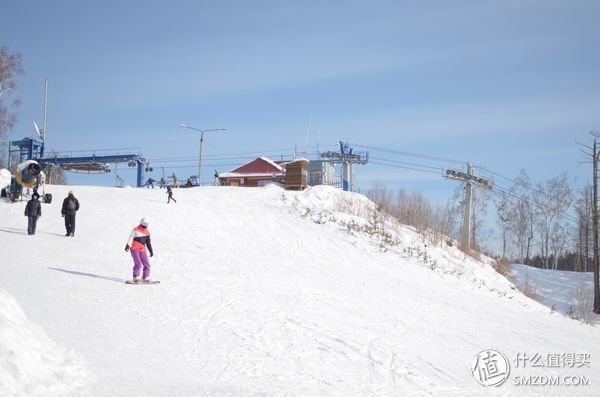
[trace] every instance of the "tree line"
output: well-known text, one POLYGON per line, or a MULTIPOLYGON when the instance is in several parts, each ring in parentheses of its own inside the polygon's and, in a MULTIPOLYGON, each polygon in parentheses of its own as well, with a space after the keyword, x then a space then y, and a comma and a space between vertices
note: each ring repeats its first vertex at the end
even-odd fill
MULTIPOLYGON (((13 155, 9 162, 9 133, 17 123, 17 111, 21 103, 18 93, 18 78, 24 75, 24 69, 22 63, 22 56, 20 53, 11 51, 8 47, 0 47, 0 168, 8 168, 10 162, 10 171, 14 173, 19 160, 18 155, 13 155)), ((56 184, 65 184, 67 180, 66 174, 63 169, 59 167, 46 167, 42 170, 46 173, 49 181, 56 184)))
POLYGON ((21 103, 20 99, 17 94, 17 78, 25 73, 22 64, 22 57, 20 53, 16 52, 11 52, 8 47, 0 47, 0 168, 6 168, 8 164, 8 138, 9 132, 13 127, 17 120, 16 110, 21 103))
MULTIPOLYGON (((565 173, 533 185, 525 169, 521 171, 508 187, 502 187, 495 183, 492 192, 474 188, 471 216, 471 246, 474 251, 485 251, 481 243, 493 237, 499 241, 499 251, 488 255, 507 261, 548 269, 578 271, 593 271, 592 189, 589 184, 580 189, 574 188, 565 173), (486 216, 489 210, 494 210, 496 231, 491 233, 485 227, 486 216)), ((461 237, 463 207, 462 203, 463 187, 459 186, 445 205, 435 205, 420 192, 407 192, 404 188, 395 193, 378 181, 373 188, 367 192, 367 196, 376 203, 381 210, 393 216, 400 222, 414 227, 434 243, 457 243, 461 237)))

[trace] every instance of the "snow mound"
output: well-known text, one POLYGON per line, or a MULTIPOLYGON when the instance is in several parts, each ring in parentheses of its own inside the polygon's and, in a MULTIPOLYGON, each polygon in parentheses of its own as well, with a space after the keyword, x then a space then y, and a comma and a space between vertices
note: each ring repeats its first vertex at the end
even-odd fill
POLYGON ((491 265, 492 259, 481 254, 480 260, 466 255, 454 246, 448 246, 445 242, 440 246, 432 243, 429 235, 420 233, 413 227, 401 224, 392 218, 378 219, 377 205, 361 194, 339 190, 329 186, 314 186, 302 192, 287 192, 276 186, 270 186, 271 191, 281 190, 281 199, 301 215, 319 224, 334 223, 350 231, 361 230, 381 241, 382 231, 373 231, 374 223, 380 222, 382 230, 389 234, 387 241, 379 242, 379 247, 403 257, 414 257, 419 260, 420 264, 440 273, 468 281, 479 287, 484 287, 500 295, 510 297, 514 296, 516 287, 504 277, 495 271, 491 265), (293 200, 287 200, 290 195, 293 200))
POLYGON ((11 174, 9 170, 5 169, 0 169, 0 189, 2 189, 10 185, 11 179, 11 174))
POLYGON ((42 328, 28 321, 24 313, 13 297, 4 291, 0 289, 0 396, 20 396, 25 395, 32 396, 69 395, 81 389, 85 376, 85 371, 77 358, 61 351, 46 335, 42 328))

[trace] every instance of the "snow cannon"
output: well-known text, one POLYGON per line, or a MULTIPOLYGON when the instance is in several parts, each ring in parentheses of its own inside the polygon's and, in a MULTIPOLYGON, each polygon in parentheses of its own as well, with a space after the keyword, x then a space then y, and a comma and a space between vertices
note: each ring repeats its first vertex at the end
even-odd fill
MULTIPOLYGON (((13 203, 23 195, 23 188, 33 188, 33 193, 38 193, 38 187, 43 185, 45 181, 45 175, 41 170, 40 164, 33 160, 28 160, 21 163, 17 166, 16 175, 11 179, 10 188, 10 199, 13 203)), ((51 203, 53 195, 44 193, 40 195, 43 203, 51 203)))
POLYGON ((32 160, 28 160, 17 165, 16 176, 16 180, 18 184, 24 187, 36 187, 40 184, 42 179, 42 175, 40 165, 36 161, 32 160))

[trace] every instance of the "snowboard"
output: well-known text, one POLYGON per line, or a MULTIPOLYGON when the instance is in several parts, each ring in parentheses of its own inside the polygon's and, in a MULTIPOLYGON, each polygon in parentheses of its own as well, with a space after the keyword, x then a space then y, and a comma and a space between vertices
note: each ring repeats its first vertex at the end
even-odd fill
POLYGON ((135 285, 146 285, 159 284, 160 282, 161 281, 153 280, 149 282, 141 282, 141 281, 136 283, 131 280, 129 280, 125 281, 126 284, 135 285))

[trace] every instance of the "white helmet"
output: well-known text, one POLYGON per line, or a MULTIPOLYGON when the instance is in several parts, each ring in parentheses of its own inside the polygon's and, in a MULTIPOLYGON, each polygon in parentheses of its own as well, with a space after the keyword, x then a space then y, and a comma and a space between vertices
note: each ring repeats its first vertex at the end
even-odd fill
POLYGON ((144 226, 148 226, 149 223, 149 219, 147 217, 143 217, 140 221, 140 225, 144 226))

